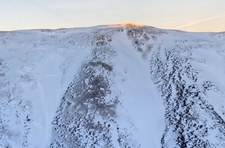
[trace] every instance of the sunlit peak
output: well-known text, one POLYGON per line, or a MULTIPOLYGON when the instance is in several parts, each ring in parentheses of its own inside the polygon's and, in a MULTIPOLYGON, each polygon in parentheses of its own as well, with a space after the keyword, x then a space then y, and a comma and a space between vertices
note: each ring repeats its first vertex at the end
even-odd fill
POLYGON ((124 22, 120 22, 116 24, 112 24, 108 26, 112 26, 119 27, 117 26, 122 27, 142 27, 145 25, 131 21, 122 21, 124 22))

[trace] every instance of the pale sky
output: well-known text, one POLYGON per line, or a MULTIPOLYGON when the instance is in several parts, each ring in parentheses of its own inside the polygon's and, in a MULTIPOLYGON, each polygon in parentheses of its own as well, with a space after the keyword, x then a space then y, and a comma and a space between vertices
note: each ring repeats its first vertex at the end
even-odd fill
POLYGON ((113 24, 127 21, 131 21, 143 24, 160 28, 177 29, 191 31, 225 31, 225 0, 0 0, 0 30, 15 30, 26 29, 49 28, 65 28, 84 27, 107 24, 113 24))

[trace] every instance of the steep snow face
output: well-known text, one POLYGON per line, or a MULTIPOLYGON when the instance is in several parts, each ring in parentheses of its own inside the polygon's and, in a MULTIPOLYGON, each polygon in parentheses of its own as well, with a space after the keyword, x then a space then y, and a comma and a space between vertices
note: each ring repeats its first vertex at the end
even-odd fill
POLYGON ((69 86, 63 98, 57 113, 56 117, 53 122, 53 138, 50 147, 136 147, 146 147, 151 146, 160 147, 161 136, 162 136, 164 129, 164 117, 163 102, 153 85, 150 75, 149 67, 140 55, 138 51, 128 37, 126 29, 117 28, 112 30, 103 30, 96 33, 92 43, 92 52, 90 57, 81 67, 77 75, 69 86), (148 113, 150 118, 144 116, 148 113), (134 79, 139 78, 138 81, 134 79))
POLYGON ((79 67, 83 60, 88 56, 89 52, 86 41, 88 37, 82 33, 79 37, 80 42, 76 43, 76 45, 72 42, 72 38, 76 40, 76 36, 71 38, 72 34, 67 34, 60 30, 53 32, 45 30, 41 31, 21 31, 17 32, 1 33, 0 59, 1 59, 0 67, 1 79, 0 83, 1 113, 0 119, 1 123, 1 130, 0 147, 6 147, 11 145, 13 147, 47 147, 51 138, 51 123, 55 115, 56 109, 67 87, 73 78, 74 77, 74 73, 79 67), (85 42, 81 42, 82 38, 85 42))
POLYGON ((224 70, 221 66, 224 64, 225 60, 221 53, 224 47, 224 44, 214 38, 215 34, 184 34, 170 33, 165 36, 166 40, 161 40, 158 49, 154 51, 151 60, 151 72, 155 83, 161 90, 162 95, 166 109, 165 117, 166 119, 166 127, 165 132, 162 138, 162 147, 224 147, 225 134, 224 109, 224 101, 225 97, 223 92, 224 88, 224 70), (220 82, 216 81, 220 78, 220 82))
POLYGON ((43 148, 49 147, 53 148, 104 147, 150 147, 154 148, 161 147, 225 147, 225 114, 224 103, 225 79, 225 54, 224 33, 191 33, 163 30, 150 27, 130 25, 126 26, 103 26, 88 28, 49 30, 37 30, 6 32, 0 32, 0 147, 43 148))

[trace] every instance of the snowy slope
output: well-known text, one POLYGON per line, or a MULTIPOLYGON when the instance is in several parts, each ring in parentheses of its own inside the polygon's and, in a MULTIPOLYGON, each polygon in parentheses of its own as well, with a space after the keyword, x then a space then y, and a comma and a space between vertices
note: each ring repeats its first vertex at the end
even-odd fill
POLYGON ((164 30, 146 26, 128 25, 101 26, 89 28, 64 29, 52 30, 35 30, 4 32, 0 32, 0 147, 31 148, 53 148, 64 147, 68 148, 91 147, 140 147, 144 148, 175 147, 225 147, 225 94, 225 43, 225 33, 191 33, 168 30, 164 30))

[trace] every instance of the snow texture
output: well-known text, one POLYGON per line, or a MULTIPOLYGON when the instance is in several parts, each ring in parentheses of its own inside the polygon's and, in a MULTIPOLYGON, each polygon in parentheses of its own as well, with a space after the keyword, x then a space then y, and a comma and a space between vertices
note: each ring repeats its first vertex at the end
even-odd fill
POLYGON ((49 30, 29 30, 6 32, 0 32, 0 148, 93 148, 102 147, 115 148, 119 147, 124 148, 190 148, 194 147, 203 148, 225 148, 225 142, 225 43, 225 33, 192 33, 159 29, 147 26, 123 25, 103 26, 84 28, 49 30))

